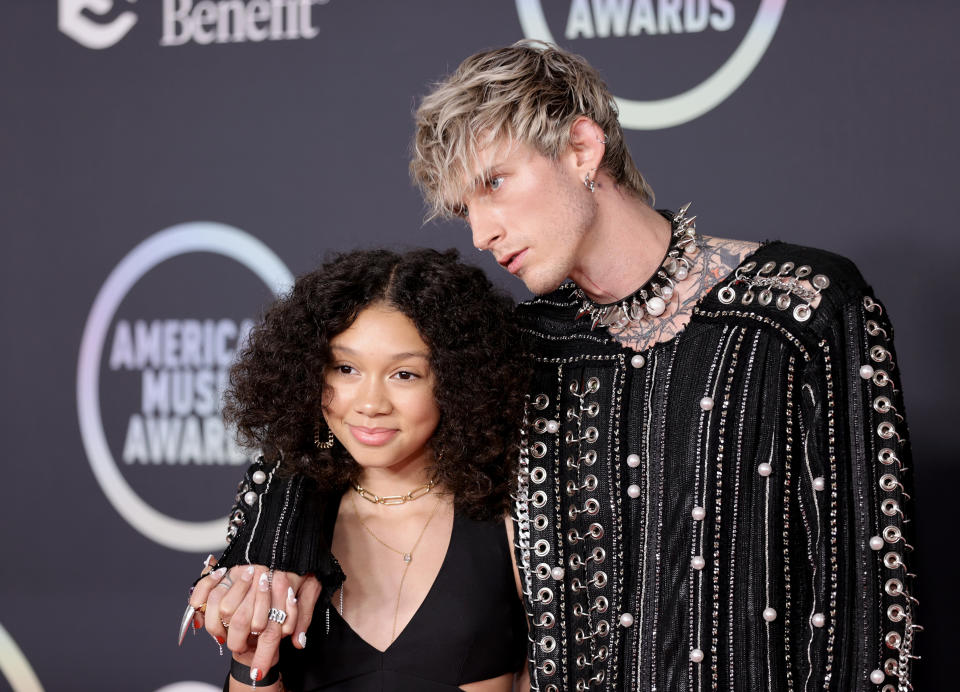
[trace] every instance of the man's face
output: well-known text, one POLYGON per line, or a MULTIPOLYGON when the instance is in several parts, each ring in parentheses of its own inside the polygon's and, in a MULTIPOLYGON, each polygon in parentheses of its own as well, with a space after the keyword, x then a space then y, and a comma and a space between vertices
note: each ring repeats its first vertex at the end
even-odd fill
POLYGON ((526 144, 518 143, 511 146, 492 144, 481 150, 475 167, 476 187, 463 202, 466 208, 466 220, 470 226, 475 247, 490 251, 501 265, 524 282, 534 294, 548 293, 560 285, 576 265, 581 248, 596 217, 596 203, 578 175, 573 154, 563 154, 556 162, 542 155, 526 144))

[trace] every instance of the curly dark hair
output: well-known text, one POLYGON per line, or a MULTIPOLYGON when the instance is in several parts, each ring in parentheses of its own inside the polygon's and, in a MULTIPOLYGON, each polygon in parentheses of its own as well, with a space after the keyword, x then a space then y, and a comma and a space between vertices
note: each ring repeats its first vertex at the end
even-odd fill
POLYGON ((329 341, 348 328, 365 307, 381 302, 408 316, 429 348, 440 420, 430 443, 438 458, 433 469, 434 478, 454 494, 456 508, 478 519, 499 515, 507 508, 514 471, 527 374, 518 330, 514 326, 512 300, 493 286, 482 270, 461 263, 455 250, 443 252, 427 249, 399 253, 381 249, 341 253, 316 270, 298 278, 290 292, 267 309, 262 321, 252 330, 231 371, 223 412, 225 420, 236 425, 241 445, 261 449, 267 459, 281 458, 280 470, 285 474, 302 473, 314 479, 320 491, 341 491, 358 478, 362 470, 338 441, 330 451, 316 448, 313 427, 321 417, 325 368, 331 359, 329 341))

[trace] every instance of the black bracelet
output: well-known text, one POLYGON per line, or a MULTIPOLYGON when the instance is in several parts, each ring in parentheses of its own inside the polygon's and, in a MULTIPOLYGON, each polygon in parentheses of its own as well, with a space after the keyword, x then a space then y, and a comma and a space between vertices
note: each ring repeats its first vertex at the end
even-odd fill
MULTIPOLYGON (((235 659, 232 659, 230 670, 230 676, 237 681, 247 685, 254 685, 254 680, 250 677, 251 668, 239 662, 235 659)), ((279 663, 271 668, 262 678, 255 683, 257 686, 264 685, 262 686, 271 685, 279 681, 280 677, 280 668, 279 663)))

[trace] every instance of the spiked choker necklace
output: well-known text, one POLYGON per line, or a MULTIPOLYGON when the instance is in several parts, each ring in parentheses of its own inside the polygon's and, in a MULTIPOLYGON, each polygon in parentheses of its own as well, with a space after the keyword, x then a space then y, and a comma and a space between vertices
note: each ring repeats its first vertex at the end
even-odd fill
POLYGON ((671 242, 660 266, 652 276, 630 295, 614 303, 601 304, 590 299, 582 289, 577 287, 573 294, 582 304, 575 318, 590 317, 592 330, 598 326, 620 328, 630 325, 638 326, 663 314, 666 310, 668 302, 674 297, 676 284, 686 279, 693 264, 692 258, 699 250, 696 239, 695 224, 696 216, 686 217, 690 203, 686 203, 671 219, 671 242))

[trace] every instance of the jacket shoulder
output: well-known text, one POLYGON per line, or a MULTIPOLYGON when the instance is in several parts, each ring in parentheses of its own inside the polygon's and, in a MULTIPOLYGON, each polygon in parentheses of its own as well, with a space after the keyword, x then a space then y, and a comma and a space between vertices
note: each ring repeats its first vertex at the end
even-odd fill
POLYGON ((566 282, 550 293, 536 296, 517 305, 515 310, 520 326, 528 329, 545 330, 552 333, 566 333, 572 329, 576 330, 574 321, 579 303, 574 296, 577 287, 572 282, 566 282))
POLYGON ((527 347, 538 353, 548 353, 556 355, 568 355, 572 352, 583 354, 609 351, 618 347, 604 330, 592 330, 590 320, 577 318, 581 307, 581 301, 575 297, 576 286, 568 281, 553 292, 535 297, 519 304, 516 309, 516 317, 527 347))
POLYGON ((803 342, 816 342, 841 319, 843 310, 853 301, 861 301, 871 290, 853 262, 846 257, 824 250, 774 241, 761 246, 704 297, 695 309, 698 314, 707 318, 751 318, 771 325, 803 342))

